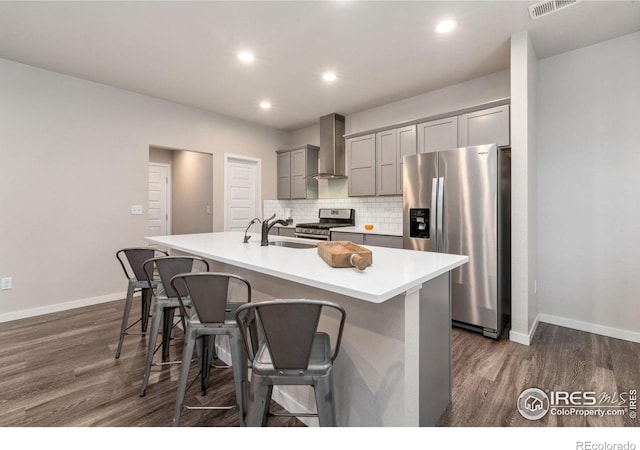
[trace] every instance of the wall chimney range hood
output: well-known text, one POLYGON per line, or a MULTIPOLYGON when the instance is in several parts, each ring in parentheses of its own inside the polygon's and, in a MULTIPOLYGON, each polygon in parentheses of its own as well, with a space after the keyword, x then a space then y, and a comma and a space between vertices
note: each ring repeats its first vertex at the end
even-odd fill
POLYGON ((315 179, 342 179, 346 178, 345 171, 345 141, 343 137, 345 130, 345 120, 344 116, 333 113, 320 117, 320 143, 318 173, 311 176, 315 179))

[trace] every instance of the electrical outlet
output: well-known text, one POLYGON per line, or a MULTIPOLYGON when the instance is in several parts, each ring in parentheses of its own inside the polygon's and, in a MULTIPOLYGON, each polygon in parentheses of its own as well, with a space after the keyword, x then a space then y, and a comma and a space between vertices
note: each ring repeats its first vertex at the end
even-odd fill
POLYGON ((142 213, 142 205, 131 205, 131 214, 134 215, 141 215, 142 213))
POLYGON ((0 281, 0 290, 7 290, 12 289, 12 277, 7 277, 5 278, 1 278, 0 281))

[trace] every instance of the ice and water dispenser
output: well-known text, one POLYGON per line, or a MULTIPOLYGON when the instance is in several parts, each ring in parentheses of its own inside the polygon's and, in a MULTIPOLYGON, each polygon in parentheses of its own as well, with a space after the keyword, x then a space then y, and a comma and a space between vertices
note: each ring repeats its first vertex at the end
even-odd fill
POLYGON ((410 237, 415 238, 429 239, 430 222, 430 210, 427 208, 417 209, 412 207, 409 211, 409 229, 410 237))

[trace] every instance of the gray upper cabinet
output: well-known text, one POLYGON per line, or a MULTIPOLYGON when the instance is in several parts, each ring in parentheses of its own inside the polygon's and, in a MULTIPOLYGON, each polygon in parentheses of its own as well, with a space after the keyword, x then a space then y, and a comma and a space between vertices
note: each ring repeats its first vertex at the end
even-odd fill
POLYGON ((509 130, 510 118, 509 119, 510 110, 509 105, 503 105, 497 107, 481 110, 458 116, 458 146, 462 147, 495 143, 499 146, 506 146, 510 145, 510 134, 509 130))
POLYGON ((278 178, 277 191, 278 199, 315 199, 318 195, 318 181, 308 176, 317 173, 318 167, 318 146, 307 145, 302 147, 286 150, 277 150, 277 180, 278 178))
POLYGON ((376 161, 376 134, 369 134, 367 135, 351 138, 346 140, 346 153, 348 172, 348 190, 349 196, 374 196, 376 192, 376 169, 375 165, 376 161))
POLYGON ((291 171, 290 167, 291 155, 289 151, 277 152, 277 199, 291 199, 291 171))
POLYGON ((376 195, 392 195, 396 194, 397 188, 397 170, 398 166, 397 143, 397 130, 393 129, 376 133, 376 195))
POLYGON ((346 138, 346 156, 348 171, 348 186, 349 196, 401 195, 403 191, 403 157, 411 154, 435 152, 462 147, 495 143, 499 146, 510 146, 510 106, 501 100, 492 103, 494 107, 488 108, 486 104, 451 112, 452 116, 433 120, 420 119, 406 123, 404 127, 390 128, 386 127, 373 130, 368 134, 356 135, 346 138))
POLYGON ((397 129, 396 141, 397 143, 397 158, 398 162, 397 167, 397 173, 396 177, 397 181, 396 190, 396 194, 403 194, 402 182, 403 183, 402 177, 403 169, 403 157, 409 155, 416 154, 417 149, 416 138, 416 125, 412 125, 397 129))
POLYGON ((422 123, 417 125, 418 142, 418 153, 427 153, 456 148, 458 147, 458 116, 453 116, 446 118, 422 123))

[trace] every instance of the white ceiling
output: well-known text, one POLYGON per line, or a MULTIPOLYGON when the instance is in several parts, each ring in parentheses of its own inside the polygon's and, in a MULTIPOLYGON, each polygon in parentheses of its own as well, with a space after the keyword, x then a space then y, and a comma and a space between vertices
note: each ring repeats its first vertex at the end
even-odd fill
POLYGON ((318 122, 320 116, 334 111, 345 115, 509 68, 509 36, 523 30, 529 30, 538 58, 547 57, 640 30, 640 1, 586 1, 535 21, 529 19, 527 6, 535 2, 446 1, 442 2, 359 1, 247 2, 21 2, 0 2, 0 57, 286 130, 295 130, 318 122), (453 33, 440 36, 433 31, 437 22, 451 16, 459 25, 453 33), (247 66, 235 58, 241 49, 249 49, 256 54, 255 62, 247 66), (336 71, 339 80, 329 85, 320 78, 327 68, 336 71), (267 98, 273 105, 272 110, 262 111, 257 104, 267 98))

